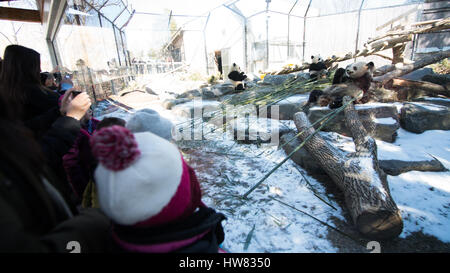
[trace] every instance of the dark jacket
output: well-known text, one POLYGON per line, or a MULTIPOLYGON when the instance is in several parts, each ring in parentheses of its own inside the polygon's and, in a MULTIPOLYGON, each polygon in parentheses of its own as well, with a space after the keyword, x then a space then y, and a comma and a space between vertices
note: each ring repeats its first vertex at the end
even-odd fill
POLYGON ((80 122, 70 117, 61 116, 58 103, 60 95, 43 87, 32 85, 23 87, 27 89, 24 106, 22 114, 22 120, 25 126, 29 128, 34 134, 37 141, 41 144, 47 164, 51 170, 57 177, 58 184, 54 185, 65 197, 70 199, 71 208, 75 208, 75 204, 77 203, 77 199, 74 195, 66 176, 63 165, 63 157, 74 144, 77 137, 80 131, 80 122))
POLYGON ((64 196, 64 197, 70 200, 71 209, 74 209, 79 200, 74 195, 71 187, 68 181, 63 165, 63 157, 70 149, 74 144, 77 138, 81 128, 79 121, 73 118, 64 116, 65 117, 59 117, 51 126, 47 131, 38 141, 41 145, 47 165, 56 177, 55 181, 59 181, 54 185, 64 196))
POLYGON ((223 214, 215 212, 213 208, 201 207, 193 214, 187 218, 181 221, 162 226, 142 228, 117 225, 113 225, 112 240, 112 251, 117 252, 133 252, 156 253, 166 253, 170 252, 185 253, 217 253, 220 245, 224 240, 224 232, 221 223, 225 218, 223 214))
MULTIPOLYGON (((42 181, 37 179, 29 182, 19 175, 9 173, 8 178, 0 172, 0 252, 67 252, 68 242, 76 241, 80 244, 81 252, 103 252, 106 248, 109 220, 97 210, 91 209, 83 211, 78 215, 72 218, 61 209, 62 204, 57 202, 46 189, 42 181)), ((8 166, 2 164, 2 168, 8 166)))
POLYGON ((35 134, 38 138, 42 136, 61 115, 59 110, 58 101, 60 95, 47 89, 43 87, 31 86, 26 86, 27 90, 26 94, 27 94, 23 108, 22 119, 27 127, 31 129, 35 134))
POLYGON ((74 144, 70 150, 63 157, 63 165, 67 175, 67 178, 73 189, 78 199, 81 199, 85 189, 89 182, 93 177, 94 172, 97 165, 97 162, 91 151, 90 142, 89 144, 90 138, 96 127, 99 121, 93 118, 88 121, 88 125, 82 127, 74 144))
MULTIPOLYGON (((81 247, 81 252, 104 252, 109 226, 109 220, 97 210, 87 210, 78 214, 64 192, 58 189, 67 186, 59 181, 48 171, 43 171, 46 175, 39 175, 31 171, 27 173, 19 171, 4 158, 0 158, 0 252, 67 252, 67 244, 72 241, 77 241, 81 247)), ((47 158, 57 160, 60 152, 70 148, 78 134, 80 127, 78 120, 68 117, 60 117, 52 126, 42 138, 41 145, 47 158)), ((20 162, 21 154, 16 154, 16 161, 20 162)))

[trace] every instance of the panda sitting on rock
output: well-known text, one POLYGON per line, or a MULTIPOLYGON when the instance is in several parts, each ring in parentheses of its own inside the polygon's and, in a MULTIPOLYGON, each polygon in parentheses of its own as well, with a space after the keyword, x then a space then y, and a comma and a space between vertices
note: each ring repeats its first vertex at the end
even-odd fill
POLYGON ((234 63, 233 64, 231 68, 231 72, 228 74, 228 78, 233 85, 236 91, 237 90, 245 90, 245 83, 242 82, 247 78, 247 75, 244 74, 244 72, 241 72, 240 67, 234 63))
POLYGON ((311 63, 309 67, 310 79, 315 80, 321 77, 327 73, 327 68, 320 55, 315 55, 311 56, 311 63))
POLYGON ((368 100, 368 92, 372 79, 373 72, 375 67, 373 62, 365 63, 367 62, 357 62, 347 66, 346 69, 340 68, 336 71, 334 76, 332 86, 329 87, 323 90, 313 90, 310 94, 308 101, 305 106, 309 106, 311 104, 317 104, 323 107, 328 105, 332 109, 342 106, 342 100, 344 96, 356 97, 359 103, 366 103, 368 100))

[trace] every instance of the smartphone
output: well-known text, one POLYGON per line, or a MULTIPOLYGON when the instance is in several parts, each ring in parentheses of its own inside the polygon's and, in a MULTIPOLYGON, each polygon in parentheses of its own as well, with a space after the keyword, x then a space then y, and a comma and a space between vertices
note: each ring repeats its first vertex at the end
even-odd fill
POLYGON ((71 93, 73 98, 74 98, 78 95, 82 93, 81 91, 72 91, 72 93, 71 93))
POLYGON ((65 91, 71 89, 69 88, 73 88, 73 85, 69 83, 62 83, 61 86, 61 91, 65 91))

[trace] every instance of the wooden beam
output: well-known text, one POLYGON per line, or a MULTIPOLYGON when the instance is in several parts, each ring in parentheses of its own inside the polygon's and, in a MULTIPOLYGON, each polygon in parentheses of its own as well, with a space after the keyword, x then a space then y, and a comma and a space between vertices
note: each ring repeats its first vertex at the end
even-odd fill
POLYGON ((0 7, 0 20, 18 21, 29 22, 36 22, 41 23, 41 16, 39 10, 33 10, 14 8, 0 7))

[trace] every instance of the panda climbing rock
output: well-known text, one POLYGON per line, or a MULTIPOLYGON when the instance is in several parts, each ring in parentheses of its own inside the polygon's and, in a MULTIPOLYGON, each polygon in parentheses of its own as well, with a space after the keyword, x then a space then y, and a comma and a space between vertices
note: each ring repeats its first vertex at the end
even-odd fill
POLYGON ((364 103, 368 101, 368 92, 372 79, 373 72, 375 68, 373 62, 366 63, 364 62, 359 62, 348 65, 345 69, 340 68, 336 71, 333 79, 332 86, 325 89, 320 93, 316 90, 312 91, 306 105, 317 104, 321 106, 325 106, 327 105, 332 109, 342 106, 342 100, 344 96, 349 96, 353 97, 360 95, 357 99, 360 103, 364 103), (361 96, 361 90, 363 91, 361 96))
POLYGON ((234 85, 236 91, 237 90, 245 90, 245 83, 242 82, 248 77, 243 73, 245 72, 241 72, 240 67, 235 64, 237 63, 233 63, 232 68, 231 66, 231 71, 228 75, 228 77, 232 84, 234 85))
POLYGON ((310 78, 311 79, 316 79, 321 75, 326 74, 327 70, 327 68, 320 55, 315 55, 317 56, 312 55, 314 56, 311 56, 311 63, 309 68, 310 78))

